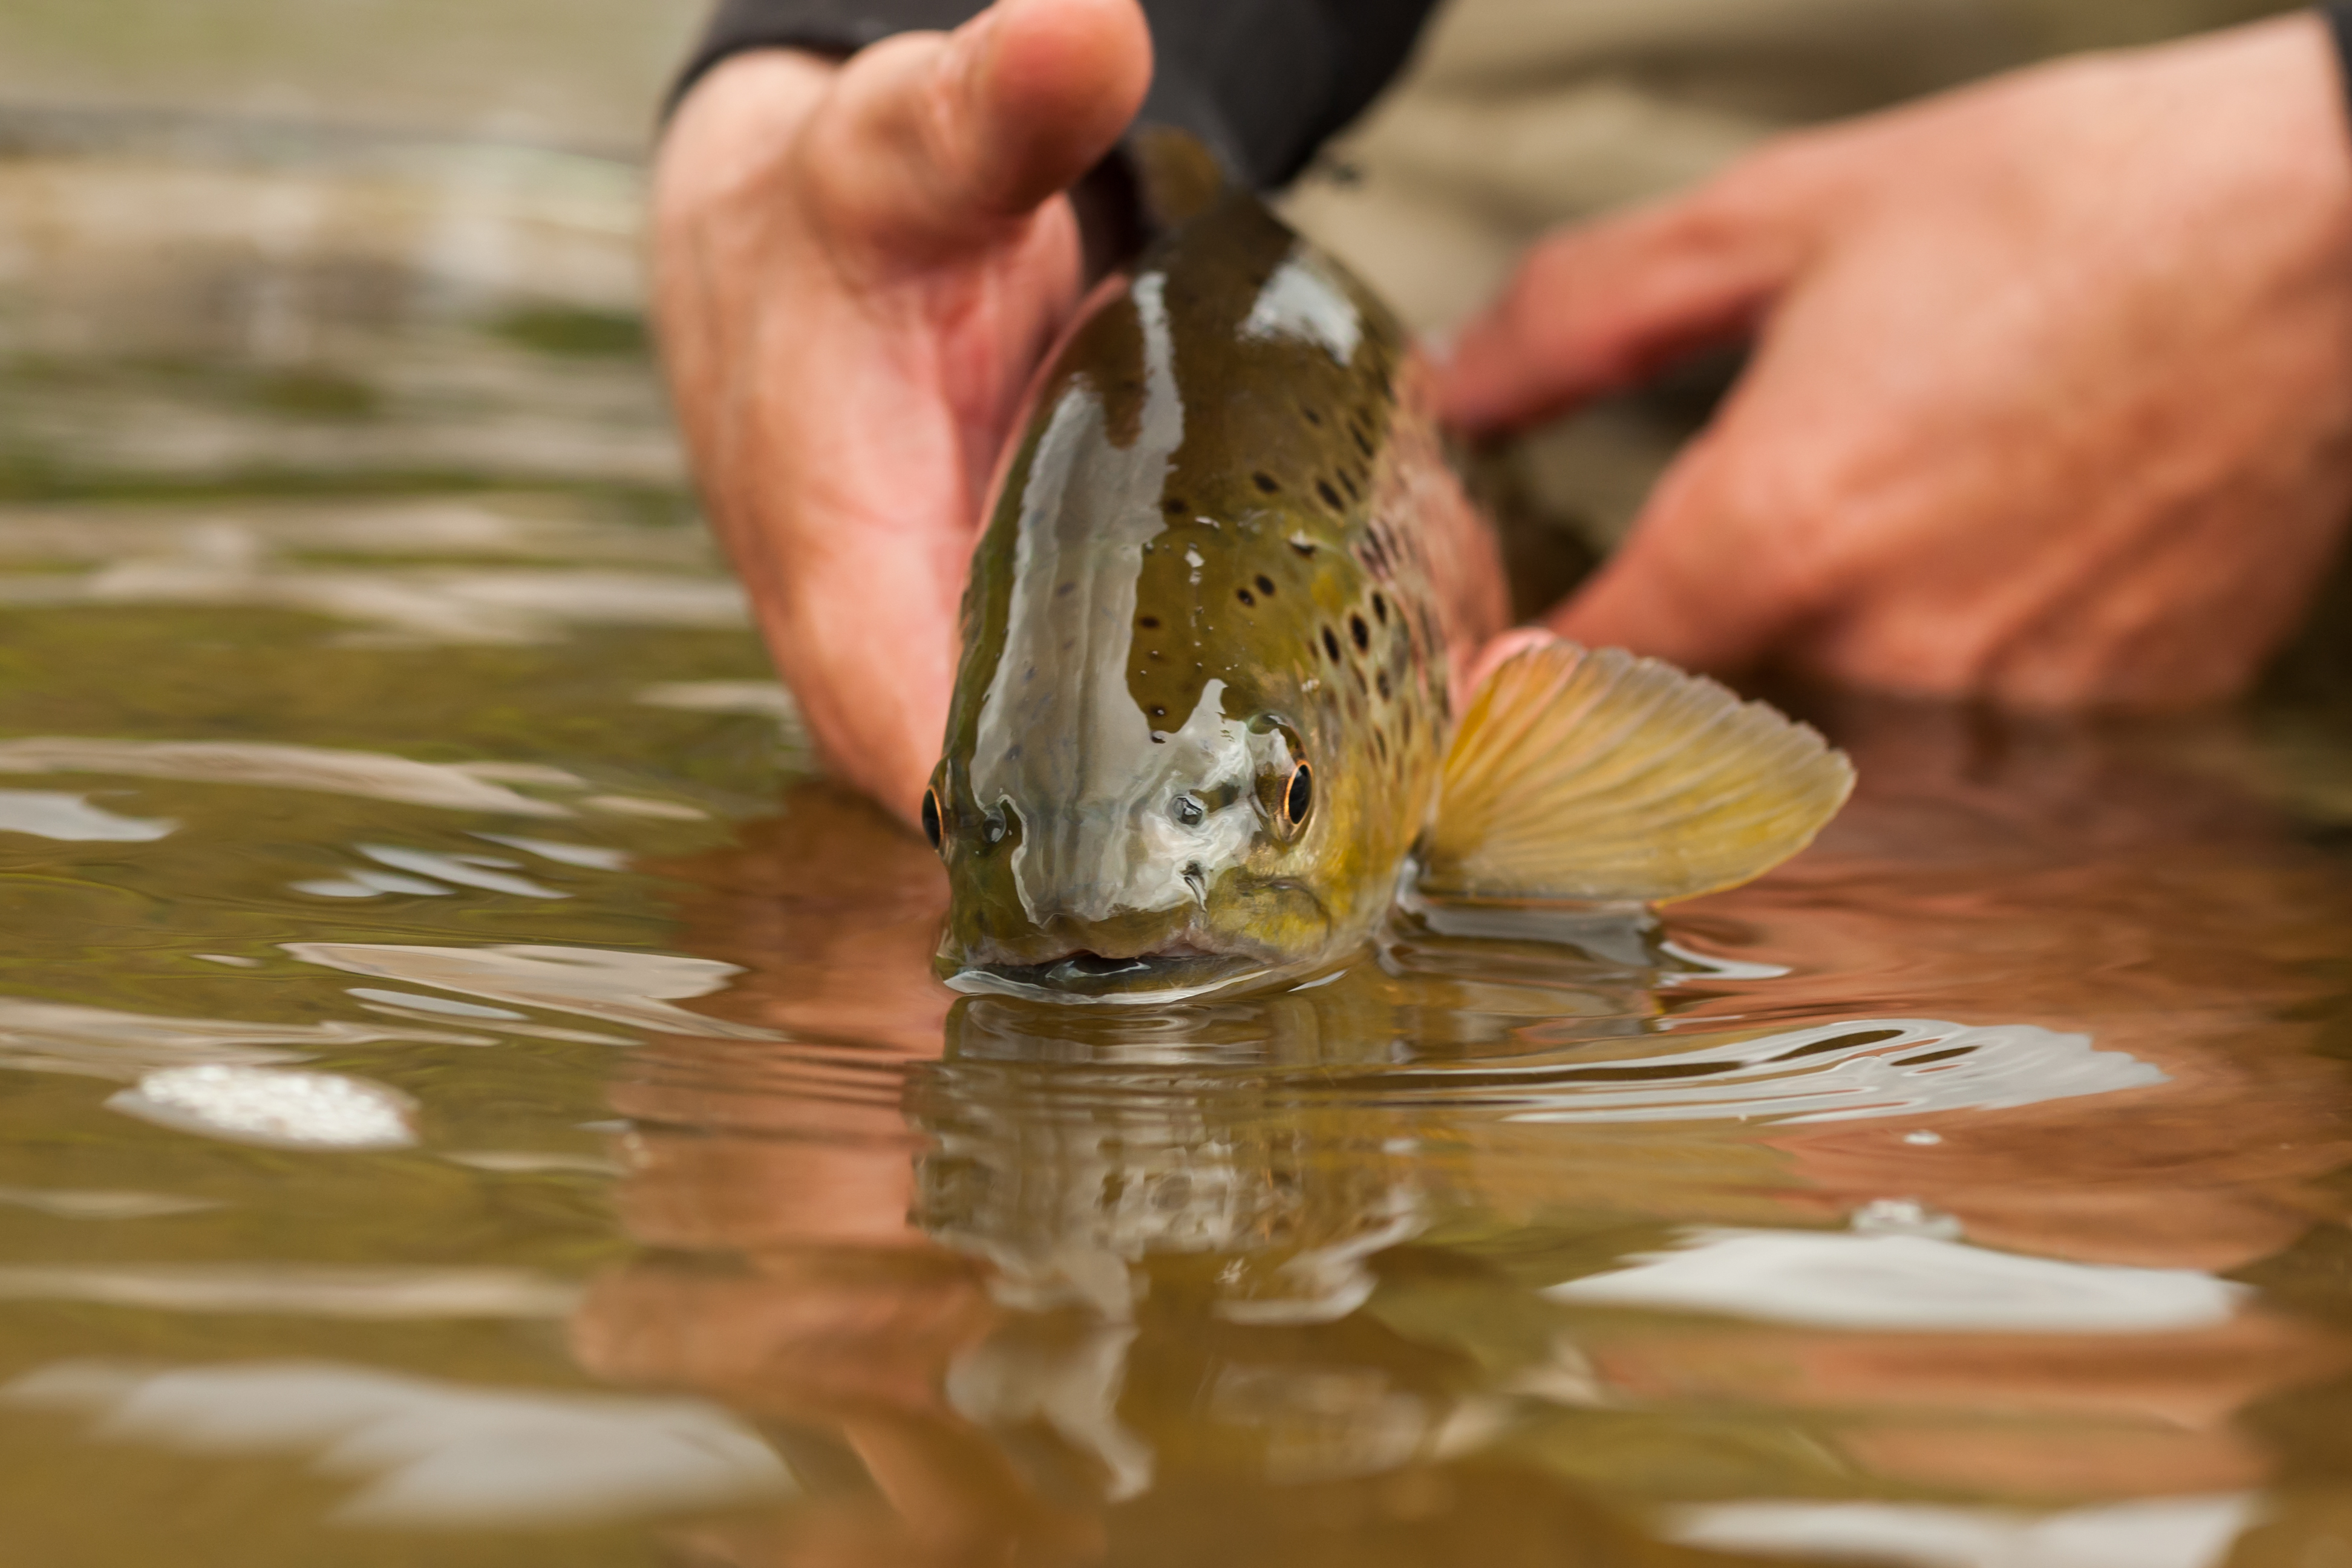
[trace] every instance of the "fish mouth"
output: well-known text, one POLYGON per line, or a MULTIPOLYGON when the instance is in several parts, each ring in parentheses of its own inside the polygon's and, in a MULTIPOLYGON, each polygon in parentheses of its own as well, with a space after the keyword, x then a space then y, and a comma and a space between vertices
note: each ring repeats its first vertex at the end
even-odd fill
POLYGON ((1311 904, 1319 940, 1310 946, 1264 940, 1262 919, 1212 920, 1197 910, 1131 910, 1107 921, 1056 914, 1012 923, 1013 930, 970 929, 950 919, 935 962, 935 973, 950 988, 966 994, 1007 995, 1058 1003, 1166 1004, 1216 992, 1249 989, 1301 974, 1319 962, 1328 948, 1329 918, 1307 889, 1286 881, 1257 890, 1247 909, 1304 899, 1311 904))
POLYGON ((967 994, 1006 994, 1056 1001, 1157 1003, 1179 1000, 1266 974, 1266 962, 1245 954, 1184 948, 1113 956, 1081 948, 1035 963, 994 962, 964 963, 943 977, 949 987, 967 994))

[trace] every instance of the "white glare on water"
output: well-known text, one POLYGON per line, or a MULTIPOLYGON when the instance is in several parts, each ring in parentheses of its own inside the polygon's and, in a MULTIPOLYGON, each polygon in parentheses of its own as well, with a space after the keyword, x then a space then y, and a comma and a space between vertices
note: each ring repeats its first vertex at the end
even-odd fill
POLYGON ((362 1150, 402 1148, 416 1142, 407 1098, 386 1087, 339 1075, 270 1068, 215 1063, 153 1072, 108 1101, 115 1109, 184 1131, 284 1146, 362 1150))

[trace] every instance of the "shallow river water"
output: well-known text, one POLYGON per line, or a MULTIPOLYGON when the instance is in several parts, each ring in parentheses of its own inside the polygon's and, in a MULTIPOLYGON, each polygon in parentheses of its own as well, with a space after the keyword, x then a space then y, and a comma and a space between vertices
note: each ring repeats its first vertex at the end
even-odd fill
MULTIPOLYGON (((1868 1563, 2046 1568, 2352 1566, 2352 759, 2343 707, 2319 695, 2164 728, 2073 728, 1847 698, 1807 704, 1860 767, 1857 799, 1812 852, 1754 887, 1673 909, 1660 921, 1403 921, 1336 980, 1270 996, 1108 1014, 952 996, 929 977, 943 882, 922 843, 822 783, 679 492, 643 361, 623 324, 588 306, 369 315, 366 268, 298 273, 213 257, 235 349, 60 350, 32 331, 99 288, 76 266, 0 359, 0 1561, 40 1568, 142 1564, 1564 1564, 1868 1563)), ((240 163, 188 210, 286 189, 240 163)))

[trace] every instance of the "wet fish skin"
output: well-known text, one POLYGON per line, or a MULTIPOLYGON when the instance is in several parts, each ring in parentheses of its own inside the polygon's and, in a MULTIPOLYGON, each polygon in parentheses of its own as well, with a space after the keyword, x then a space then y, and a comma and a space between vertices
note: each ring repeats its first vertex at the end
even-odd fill
POLYGON ((953 895, 939 971, 965 989, 1034 989, 1072 995, 1181 994, 1254 972, 1309 970, 1362 943, 1389 909, 1409 854, 1430 819, 1465 662, 1507 616, 1495 542, 1444 464, 1420 370, 1392 314, 1363 286, 1244 192, 1224 190, 1094 298, 1041 383, 977 551, 963 611, 965 649, 929 801, 953 895))

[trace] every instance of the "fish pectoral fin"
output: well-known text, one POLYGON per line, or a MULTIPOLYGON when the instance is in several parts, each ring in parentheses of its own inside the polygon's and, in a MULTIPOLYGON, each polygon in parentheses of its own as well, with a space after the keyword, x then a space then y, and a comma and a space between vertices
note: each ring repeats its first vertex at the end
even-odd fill
POLYGON ((1816 731, 1761 702, 1746 702, 1717 683, 1615 648, 1596 651, 1549 638, 1507 659, 1475 693, 1444 763, 1438 816, 1424 850, 1420 889, 1432 898, 1662 902, 1749 881, 1802 849, 1840 808, 1853 784, 1853 766, 1816 731))

